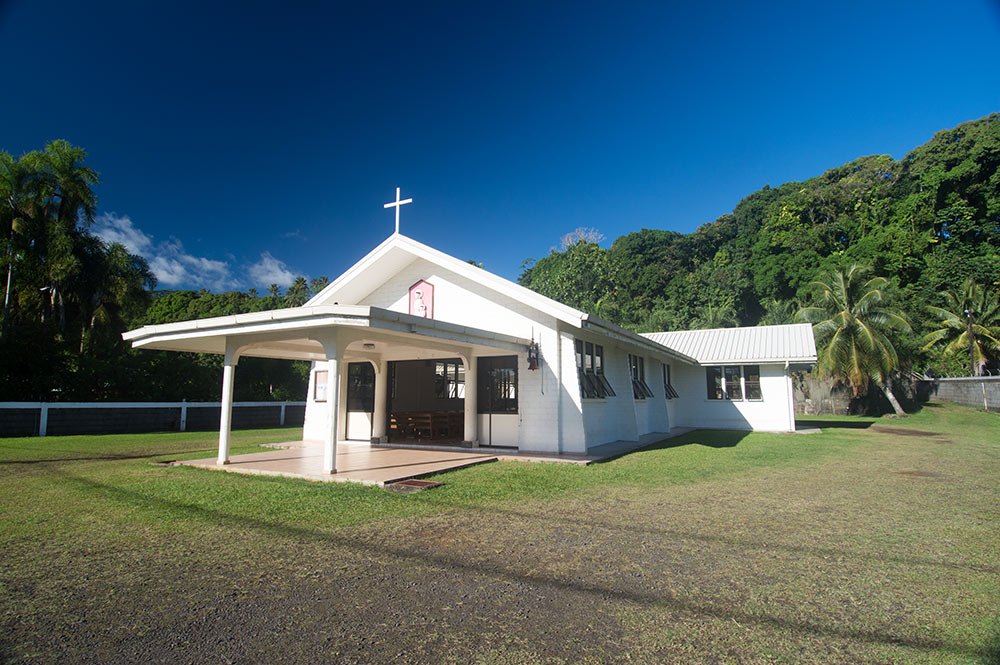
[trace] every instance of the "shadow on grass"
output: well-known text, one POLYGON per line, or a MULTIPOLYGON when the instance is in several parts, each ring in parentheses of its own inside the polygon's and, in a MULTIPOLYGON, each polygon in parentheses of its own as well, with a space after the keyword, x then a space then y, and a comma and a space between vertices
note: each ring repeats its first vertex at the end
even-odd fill
MULTIPOLYGON (((725 536, 709 535, 673 529, 635 526, 635 521, 628 527, 597 521, 593 519, 581 520, 564 517, 545 516, 535 513, 526 513, 492 506, 488 508, 459 502, 445 502, 449 507, 492 514, 498 513, 513 517, 527 519, 538 519, 591 529, 602 529, 627 533, 641 533, 653 536, 662 536, 679 541, 689 540, 730 546, 739 551, 756 550, 767 552, 778 550, 794 554, 805 554, 821 559, 854 559, 865 562, 870 561, 872 556, 834 548, 782 544, 772 540, 756 541, 725 536)), ((925 566, 966 571, 989 575, 1000 575, 1000 567, 957 563, 924 557, 902 556, 879 554, 879 560, 911 566, 925 566)), ((998 629, 997 648, 1000 655, 1000 629, 998 629)))
POLYGON ((875 422, 850 421, 823 420, 796 419, 796 428, 842 429, 869 429, 875 422))
POLYGON ((674 448, 685 445, 697 445, 714 448, 727 448, 736 446, 753 432, 746 430, 700 430, 698 431, 684 434, 678 437, 663 440, 644 447, 640 450, 653 450, 674 448))
POLYGON ((660 595, 652 592, 621 589, 610 585, 578 579, 562 579, 542 571, 523 572, 496 561, 478 563, 467 555, 417 551, 385 543, 378 545, 319 530, 276 523, 257 518, 236 515, 188 503, 148 496, 64 472, 58 473, 69 482, 130 506, 178 512, 194 520, 231 529, 261 531, 283 538, 336 546, 369 556, 389 557, 397 560, 400 566, 415 563, 439 567, 444 570, 456 570, 505 581, 588 595, 601 599, 613 599, 664 610, 689 612, 700 616, 769 628, 890 646, 897 646, 974 656, 982 656, 982 651, 966 645, 953 644, 937 639, 914 635, 902 635, 874 629, 833 626, 809 619, 790 619, 712 606, 710 602, 660 595))
POLYGON ((0 467, 8 465, 29 465, 51 463, 82 462, 89 461, 122 461, 153 458, 160 457, 166 457, 204 452, 210 452, 210 450, 205 448, 183 451, 158 452, 149 454, 133 455, 117 455, 89 456, 54 458, 47 458, 23 460, 0 460, 0 467))
MULTIPOLYGON (((744 438, 752 432, 748 431, 707 430, 699 430, 648 444, 639 448, 624 449, 591 462, 591 465, 601 465, 617 460, 635 453, 676 448, 691 445, 699 445, 714 448, 724 448, 735 447, 744 438)), ((600 454, 600 445, 597 454, 600 454)))
POLYGON ((982 653, 981 660, 982 665, 1000 665, 1000 618, 995 623, 992 634, 987 639, 982 653))

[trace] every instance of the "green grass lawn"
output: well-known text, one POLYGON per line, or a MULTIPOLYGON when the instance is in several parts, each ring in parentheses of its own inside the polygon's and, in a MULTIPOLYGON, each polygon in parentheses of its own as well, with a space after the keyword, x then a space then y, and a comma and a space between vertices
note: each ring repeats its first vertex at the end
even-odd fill
MULTIPOLYGON (((327 484, 151 465, 150 461, 213 456, 217 441, 214 433, 0 439, 0 662, 486 662, 531 663, 620 662, 735 663, 822 662, 1000 663, 1000 416, 949 405, 931 405, 907 419, 810 418, 824 433, 802 435, 697 431, 606 463, 590 466, 497 462, 438 475, 444 487, 407 496, 339 482, 327 484)), ((256 451, 261 443, 299 438, 299 430, 235 431, 231 453, 256 451)))

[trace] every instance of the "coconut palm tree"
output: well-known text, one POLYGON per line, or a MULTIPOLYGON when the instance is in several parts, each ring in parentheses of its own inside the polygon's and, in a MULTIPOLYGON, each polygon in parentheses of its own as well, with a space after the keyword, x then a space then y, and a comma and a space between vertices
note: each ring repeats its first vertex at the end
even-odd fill
POLYGON ((971 376, 979 376, 988 357, 995 357, 1000 350, 1000 300, 996 292, 990 292, 969 278, 962 285, 958 291, 943 291, 946 307, 927 306, 927 311, 937 318, 938 328, 924 336, 925 345, 923 351, 943 345, 943 349, 946 354, 968 353, 971 376))
POLYGON ((815 304, 799 310, 795 319, 814 324, 814 333, 820 350, 818 367, 820 374, 827 373, 846 381, 851 387, 855 397, 866 395, 870 383, 876 385, 886 396, 897 415, 906 415, 889 386, 889 376, 898 366, 899 362, 896 350, 886 334, 890 330, 910 332, 911 328, 903 314, 885 306, 887 279, 880 277, 869 278, 870 269, 855 264, 846 272, 835 271, 810 284, 815 290, 815 304))
POLYGON ((309 297, 308 289, 308 285, 305 277, 301 276, 295 278, 292 284, 286 289, 285 298, 285 306, 290 307, 294 307, 303 305, 309 297))

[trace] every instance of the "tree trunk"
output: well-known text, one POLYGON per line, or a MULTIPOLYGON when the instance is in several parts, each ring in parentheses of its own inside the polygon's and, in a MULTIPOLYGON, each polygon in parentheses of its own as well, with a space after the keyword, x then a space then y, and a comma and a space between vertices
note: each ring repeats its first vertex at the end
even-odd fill
POLYGON ((887 381, 882 385, 882 389, 885 395, 891 404, 897 416, 903 416, 907 415, 894 395, 887 381))
POLYGON ((8 320, 10 308, 12 285, 13 261, 13 252, 10 253, 9 260, 6 284, 5 298, 4 303, 3 310, 2 329, 0 329, 0 336, 7 337, 8 320))

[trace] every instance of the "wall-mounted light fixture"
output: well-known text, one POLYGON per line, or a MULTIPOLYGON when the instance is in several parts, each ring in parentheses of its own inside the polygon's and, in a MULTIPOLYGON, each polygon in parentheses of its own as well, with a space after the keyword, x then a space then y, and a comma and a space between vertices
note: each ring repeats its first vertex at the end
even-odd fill
POLYGON ((540 354, 538 342, 532 341, 528 346, 527 358, 529 370, 538 370, 540 363, 540 354))

